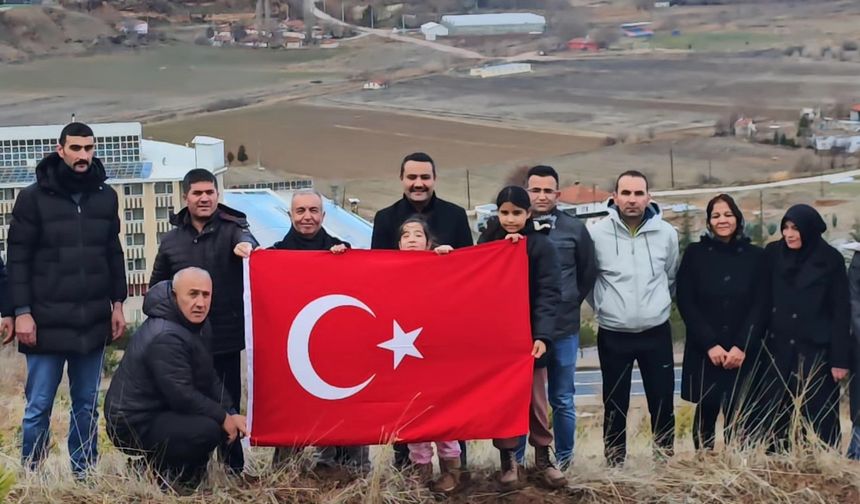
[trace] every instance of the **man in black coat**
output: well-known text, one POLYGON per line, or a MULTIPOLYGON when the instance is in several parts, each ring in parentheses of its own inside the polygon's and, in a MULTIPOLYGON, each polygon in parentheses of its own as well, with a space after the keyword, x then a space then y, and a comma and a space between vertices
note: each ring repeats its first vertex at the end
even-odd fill
POLYGON ((371 249, 397 249, 400 237, 396 235, 399 228, 405 220, 416 214, 420 214, 427 220, 434 242, 439 245, 448 245, 457 248, 473 245, 473 240, 466 213, 462 207, 438 198, 435 193, 436 171, 435 164, 431 157, 424 153, 414 153, 405 157, 401 164, 400 177, 403 187, 403 197, 392 205, 377 212, 374 218, 371 249))
POLYGON ((108 435, 115 446, 132 455, 143 455, 151 468, 169 484, 178 483, 194 487, 204 475, 209 457, 218 445, 233 444, 246 433, 246 420, 235 411, 232 398, 224 392, 213 365, 213 360, 203 336, 213 292, 211 276, 204 270, 192 267, 181 270, 170 280, 159 282, 146 293, 143 309, 148 318, 132 338, 105 397, 105 415, 108 435))
MULTIPOLYGON (((435 163, 429 155, 420 152, 406 155, 401 164, 400 171, 400 179, 403 186, 403 197, 392 205, 377 212, 374 219, 371 245, 371 249, 398 249, 400 238, 398 231, 404 221, 416 214, 422 215, 427 221, 432 237, 428 237, 437 245, 448 245, 454 248, 470 246, 474 244, 466 213, 462 207, 438 198, 435 193, 436 171, 435 163)), ((402 468, 410 465, 408 445, 400 443, 395 444, 395 467, 402 468)), ((465 442, 461 442, 461 464, 466 467, 467 454, 465 442)))
POLYGON ((2 319, 0 319, 0 337, 3 345, 10 343, 14 338, 14 319, 13 314, 14 310, 11 304, 11 299, 8 290, 8 277, 5 264, 0 258, 0 315, 2 315, 2 319))
MULTIPOLYGON (((322 195, 314 190, 300 190, 292 195, 290 212, 291 228, 281 241, 275 243, 272 248, 278 250, 329 251, 339 255, 350 248, 350 244, 330 235, 323 227, 325 215, 322 195)), ((323 474, 344 465, 349 469, 363 471, 370 469, 369 450, 367 446, 329 446, 316 449, 314 464, 318 474, 323 474)), ((283 467, 303 447, 277 447, 274 452, 273 465, 277 468, 283 467)))
MULTIPOLYGON (((186 208, 170 218, 175 227, 162 238, 149 283, 150 287, 171 277, 180 270, 192 266, 204 269, 212 276, 214 292, 210 321, 212 328, 211 348, 217 373, 234 403, 233 407, 239 411, 241 398, 241 352, 244 348, 243 259, 258 245, 250 230, 244 214, 218 203, 217 178, 206 169, 193 169, 183 178, 182 187, 186 208)), ((234 473, 240 473, 245 465, 241 444, 232 444, 230 453, 224 453, 224 461, 234 473)))
POLYGON ((102 163, 94 157, 95 139, 91 128, 81 123, 70 123, 61 132, 56 151, 43 159, 36 167, 36 182, 22 190, 16 200, 9 232, 8 256, 11 294, 19 349, 27 358, 26 404, 22 429, 22 459, 25 467, 36 470, 49 448, 50 417, 56 392, 67 363, 72 403, 72 420, 69 435, 69 447, 72 469, 76 477, 84 478, 97 459, 97 400, 105 344, 123 335, 126 326, 121 306, 127 295, 124 258, 119 238, 120 226, 117 194, 105 183, 106 175, 102 163))

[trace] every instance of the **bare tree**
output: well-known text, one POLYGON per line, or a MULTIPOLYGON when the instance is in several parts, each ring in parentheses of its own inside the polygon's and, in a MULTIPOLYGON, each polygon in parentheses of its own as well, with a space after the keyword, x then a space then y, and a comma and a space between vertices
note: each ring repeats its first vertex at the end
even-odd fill
POLYGON ((632 0, 633 6, 639 11, 651 11, 654 7, 654 0, 632 0))
POLYGON ((526 177, 530 167, 526 165, 521 165, 512 169, 505 180, 505 185, 525 186, 526 182, 526 177))

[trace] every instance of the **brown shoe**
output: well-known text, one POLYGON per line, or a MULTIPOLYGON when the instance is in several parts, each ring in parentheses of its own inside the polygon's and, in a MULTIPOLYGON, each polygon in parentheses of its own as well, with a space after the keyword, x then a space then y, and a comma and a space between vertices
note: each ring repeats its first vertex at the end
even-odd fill
POLYGON ((548 445, 540 447, 535 447, 535 468, 539 473, 539 482, 549 488, 554 489, 565 487, 568 483, 566 478, 562 472, 554 466, 550 458, 549 449, 548 445))
POLYGON ((413 477, 421 483, 419 484, 426 485, 433 481, 433 467, 432 463, 420 464, 414 463, 412 466, 413 477))
POLYGON ((501 470, 499 478, 502 488, 506 491, 516 489, 521 486, 520 475, 520 469, 516 461, 514 450, 506 449, 500 449, 500 454, 501 470))
POLYGON ((430 484, 430 488, 432 492, 448 495, 455 493, 460 487, 461 468, 461 463, 459 458, 444 459, 440 457, 440 466, 441 474, 439 478, 430 484))

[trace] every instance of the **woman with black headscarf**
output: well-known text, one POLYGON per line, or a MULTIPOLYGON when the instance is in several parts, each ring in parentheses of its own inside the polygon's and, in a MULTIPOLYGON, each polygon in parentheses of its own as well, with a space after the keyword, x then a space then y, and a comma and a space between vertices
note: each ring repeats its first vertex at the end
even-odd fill
POLYGON ((808 428, 813 429, 820 440, 834 447, 838 446, 841 436, 839 421, 839 381, 847 376, 851 363, 853 346, 850 337, 850 304, 848 280, 844 260, 841 254, 822 238, 826 225, 818 212, 810 206, 801 204, 790 207, 781 221, 782 239, 767 246, 765 253, 770 272, 770 308, 762 361, 768 365, 754 394, 768 406, 760 418, 770 451, 785 451, 808 428), (791 422, 794 414, 799 414, 803 422, 791 422), (792 424, 800 426, 800 430, 791 429, 792 424))
POLYGON ((761 274, 764 264, 764 254, 762 249, 751 244, 750 239, 744 235, 744 218, 734 200, 726 194, 719 194, 707 204, 707 231, 697 243, 690 244, 685 252, 677 276, 677 305, 686 325, 686 337, 682 377, 681 398, 697 404, 692 435, 696 449, 714 449, 716 424, 719 413, 723 413, 725 438, 727 443, 738 420, 734 414, 741 390, 741 377, 746 375, 746 358, 750 336, 758 322, 764 297, 763 279, 761 274))

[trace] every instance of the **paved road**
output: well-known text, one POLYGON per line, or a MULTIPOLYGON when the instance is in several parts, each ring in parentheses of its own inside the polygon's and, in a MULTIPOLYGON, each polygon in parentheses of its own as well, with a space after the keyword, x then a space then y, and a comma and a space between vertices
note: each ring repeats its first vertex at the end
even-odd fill
POLYGON ((652 191, 652 196, 677 196, 703 194, 711 194, 735 192, 788 186, 812 183, 829 182, 856 176, 860 175, 860 170, 851 170, 831 174, 799 178, 773 182, 756 184, 721 187, 713 188, 714 187, 676 190, 652 191))
MULTIPOLYGON (((601 397, 602 393, 602 382, 600 370, 578 370, 575 375, 576 397, 601 397)), ((641 375, 638 368, 633 368, 632 377, 631 396, 644 396, 644 390, 641 375)), ((681 377, 681 367, 675 367, 675 394, 680 395, 681 377)))
POLYGON ((347 26, 359 32, 372 34, 390 39, 422 46, 468 59, 485 59, 487 57, 475 51, 417 38, 400 35, 394 33, 390 30, 380 29, 372 29, 365 27, 345 23, 338 19, 329 15, 314 5, 314 14, 317 19, 326 21, 340 25, 347 26))

